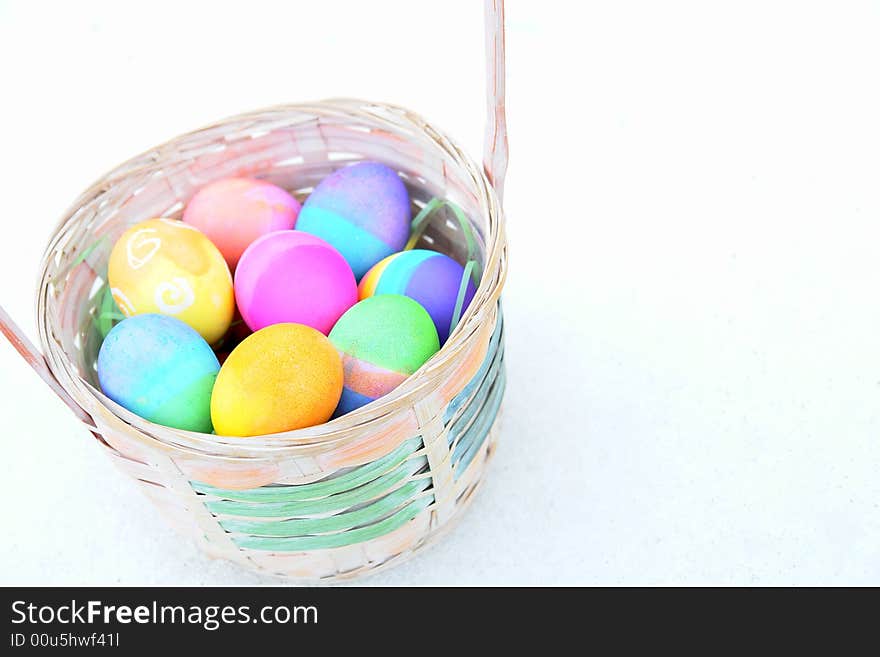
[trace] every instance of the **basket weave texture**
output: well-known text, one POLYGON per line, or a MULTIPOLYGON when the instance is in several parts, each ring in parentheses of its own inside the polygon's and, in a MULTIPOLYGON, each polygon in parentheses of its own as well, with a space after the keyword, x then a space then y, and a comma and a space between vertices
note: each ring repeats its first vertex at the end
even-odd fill
POLYGON ((119 166, 82 194, 55 229, 44 258, 37 300, 37 324, 47 364, 60 385, 82 410, 79 415, 115 464, 135 480, 178 530, 196 540, 208 554, 228 559, 260 572, 306 581, 354 577, 396 563, 448 528, 471 499, 494 448, 505 382, 503 336, 499 299, 506 272, 506 246, 500 202, 486 175, 445 135, 418 116, 400 107, 354 100, 332 100, 319 103, 281 106, 234 117, 175 139, 119 166), (107 260, 114 241, 132 224, 156 216, 179 217, 184 204, 202 185, 227 176, 253 176, 278 184, 302 199, 329 172, 360 160, 378 160, 396 169, 408 188, 416 211, 433 198, 447 199, 461 208, 469 225, 463 226, 441 210, 433 215, 417 246, 443 251, 461 262, 474 259, 481 277, 477 293, 449 340, 431 360, 389 395, 329 423, 291 432, 251 438, 222 437, 176 430, 148 422, 113 403, 99 391, 94 367, 101 336, 94 323, 106 281, 107 260))

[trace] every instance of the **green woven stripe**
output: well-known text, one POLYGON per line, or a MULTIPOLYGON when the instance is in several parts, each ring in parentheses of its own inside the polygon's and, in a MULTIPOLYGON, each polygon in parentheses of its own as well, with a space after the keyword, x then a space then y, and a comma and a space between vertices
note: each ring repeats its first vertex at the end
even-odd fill
POLYGON ((291 502, 275 502, 263 503, 220 500, 206 502, 206 506, 212 513, 232 516, 289 518, 325 514, 341 511, 356 505, 366 503, 385 493, 391 488, 401 483, 421 469, 428 463, 426 457, 419 457, 403 463, 391 472, 355 489, 339 493, 322 499, 291 502))
POLYGON ((249 536, 233 537, 233 541, 240 547, 258 550, 277 551, 297 551, 335 548, 362 542, 382 536, 398 529, 414 518, 434 501, 431 495, 416 500, 386 519, 371 525, 335 534, 286 538, 249 536))
POLYGON ((478 421, 474 423, 455 449, 452 460, 455 468, 454 474, 455 480, 463 473, 483 444, 498 414, 506 384, 506 376, 502 367, 492 392, 478 421))
POLYGON ((468 425, 459 427, 460 436, 453 452, 452 459, 454 463, 468 447, 475 437, 487 432, 494 420, 501 402, 506 385, 506 377, 502 361, 497 376, 493 378, 492 384, 477 406, 477 412, 472 422, 468 425))
POLYGON ((323 534, 344 531, 355 527, 373 524, 410 501, 414 496, 427 488, 430 483, 429 477, 412 481, 373 503, 360 509, 322 518, 312 518, 265 522, 232 520, 225 520, 220 523, 223 528, 230 532, 254 536, 277 537, 298 537, 313 534, 323 534))
POLYGON ((480 385, 488 370, 498 356, 499 348, 503 350, 503 318, 499 308, 499 314, 495 329, 491 337, 486 356, 478 371, 466 385, 463 389, 451 402, 444 413, 444 423, 448 423, 449 421, 459 409, 471 396, 476 388, 480 385))
POLYGON ((358 487, 399 466, 423 445, 421 437, 415 437, 405 442, 392 452, 385 456, 368 464, 358 467, 342 475, 309 484, 297 485, 273 486, 240 491, 234 491, 221 489, 197 482, 191 482, 192 487, 195 491, 226 500, 259 503, 282 502, 296 502, 326 497, 358 487))
POLYGON ((459 417, 454 420, 450 426, 448 441, 451 446, 461 433, 465 431, 476 414, 482 409, 484 402, 496 380, 503 358, 503 348, 498 351, 497 355, 479 387, 467 404, 459 417))

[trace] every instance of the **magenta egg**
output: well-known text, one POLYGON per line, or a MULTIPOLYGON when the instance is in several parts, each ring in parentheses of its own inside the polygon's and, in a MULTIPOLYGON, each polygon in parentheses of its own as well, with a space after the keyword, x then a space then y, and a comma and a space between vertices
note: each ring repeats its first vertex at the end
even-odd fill
POLYGON ((234 280, 235 299, 242 317, 251 330, 256 331, 273 324, 282 323, 296 323, 308 325, 327 335, 339 317, 358 301, 357 286, 351 268, 341 254, 326 242, 316 236, 296 230, 283 230, 268 234, 258 239, 247 248, 239 261, 234 280))

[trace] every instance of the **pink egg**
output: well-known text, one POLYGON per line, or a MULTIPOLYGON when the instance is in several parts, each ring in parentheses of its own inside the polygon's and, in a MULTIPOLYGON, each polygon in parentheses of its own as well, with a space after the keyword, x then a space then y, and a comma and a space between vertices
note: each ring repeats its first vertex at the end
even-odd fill
POLYGON ((204 187, 190 200, 183 214, 183 221, 195 226, 211 240, 224 256, 231 270, 234 270, 242 254, 248 246, 261 236, 278 230, 291 229, 295 226, 300 209, 298 201, 282 188, 264 181, 246 178, 228 178, 216 181, 204 187))
POLYGON ((249 246, 240 259, 234 280, 235 295, 238 308, 247 325, 254 331, 276 323, 298 323, 310 326, 327 335, 342 314, 358 301, 357 286, 351 268, 341 254, 326 242, 316 236, 296 230, 283 230, 263 236, 249 246))

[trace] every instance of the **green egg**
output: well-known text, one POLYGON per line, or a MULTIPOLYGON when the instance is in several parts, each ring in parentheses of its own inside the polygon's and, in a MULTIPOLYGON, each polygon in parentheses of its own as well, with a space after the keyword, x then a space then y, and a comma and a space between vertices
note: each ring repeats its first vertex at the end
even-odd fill
POLYGON ((432 318, 420 304, 411 298, 395 294, 382 294, 365 298, 342 315, 330 333, 329 338, 342 356, 345 375, 343 393, 335 414, 339 416, 366 404, 394 389, 428 360, 440 347, 438 334, 432 318))

